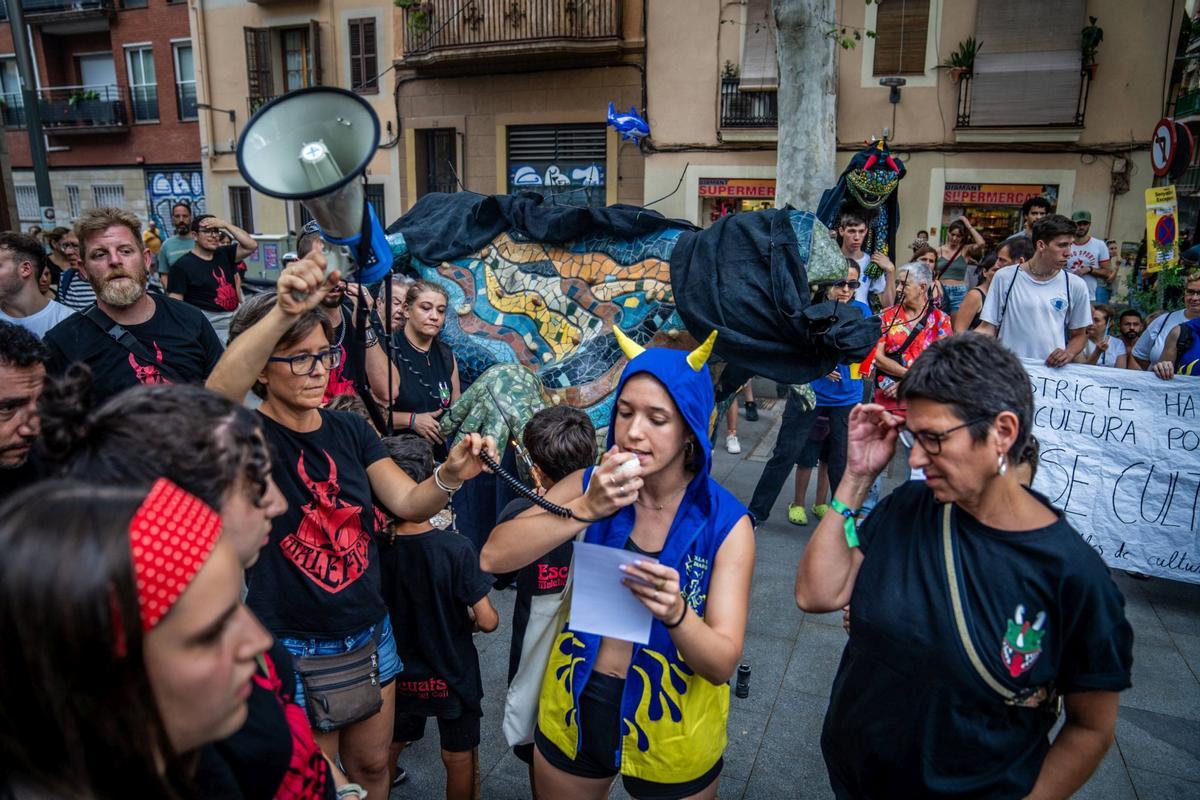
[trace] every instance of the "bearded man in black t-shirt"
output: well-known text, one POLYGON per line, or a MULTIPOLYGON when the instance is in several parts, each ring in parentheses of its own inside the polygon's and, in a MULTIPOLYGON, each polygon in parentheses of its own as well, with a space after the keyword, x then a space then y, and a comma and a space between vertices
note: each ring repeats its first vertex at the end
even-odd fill
POLYGON ((142 384, 203 382, 221 356, 222 348, 211 325, 200 311, 180 302, 145 292, 152 253, 143 243, 139 221, 133 214, 117 208, 89 209, 75 224, 82 251, 81 270, 96 291, 95 307, 71 316, 47 332, 44 339, 49 351, 47 373, 62 374, 71 363, 80 362, 89 366, 93 375, 93 401, 97 404, 128 387, 142 384))
POLYGON ((222 344, 227 340, 229 322, 242 300, 241 276, 236 265, 257 251, 258 244, 246 231, 212 215, 200 215, 192 221, 192 230, 195 235, 195 243, 191 250, 178 258, 171 266, 168 281, 170 297, 183 301, 203 311, 216 331, 222 344), (236 242, 222 247, 219 239, 225 230, 236 242))

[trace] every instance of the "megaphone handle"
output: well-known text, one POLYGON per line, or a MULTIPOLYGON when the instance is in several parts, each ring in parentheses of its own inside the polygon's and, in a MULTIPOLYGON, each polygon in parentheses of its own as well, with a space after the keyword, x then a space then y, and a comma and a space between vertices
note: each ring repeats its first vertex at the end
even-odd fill
MULTIPOLYGON (((334 271, 339 271, 344 275, 348 274, 353 264, 353 260, 345 246, 339 245, 333 245, 326 242, 324 254, 326 261, 326 266, 323 279, 327 280, 334 271)), ((298 302, 304 302, 308 293, 292 290, 292 298, 298 302)))

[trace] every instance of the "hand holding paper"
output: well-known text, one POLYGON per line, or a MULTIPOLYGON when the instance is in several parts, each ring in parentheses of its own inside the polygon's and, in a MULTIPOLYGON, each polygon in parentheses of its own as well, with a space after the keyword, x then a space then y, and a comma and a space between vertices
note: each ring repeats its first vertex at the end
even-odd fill
POLYGON ((574 542, 573 590, 570 612, 570 627, 575 630, 642 644, 648 644, 653 614, 624 584, 625 576, 620 567, 636 561, 654 562, 646 556, 626 550, 581 542, 574 542))

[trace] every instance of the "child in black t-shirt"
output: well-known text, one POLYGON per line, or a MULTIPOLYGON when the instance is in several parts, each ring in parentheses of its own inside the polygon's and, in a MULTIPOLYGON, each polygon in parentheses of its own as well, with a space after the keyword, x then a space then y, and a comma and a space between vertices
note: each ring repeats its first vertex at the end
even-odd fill
MULTIPOLYGON (((593 424, 586 413, 578 409, 563 405, 550 407, 537 412, 525 427, 522 440, 530 461, 533 477, 541 493, 547 491, 560 480, 577 471, 595 465, 597 457, 597 440, 593 424)), ((517 598, 514 608, 508 679, 511 684, 519 667, 528 624, 534 604, 559 603, 566 585, 574 543, 568 540, 516 573, 517 598)), ((533 505, 528 499, 519 498, 510 502, 500 513, 496 524, 507 522, 533 505)), ((530 783, 533 788, 532 743, 514 745, 513 750, 515 755, 529 765, 530 783)))
MULTIPOLYGON (((454 532, 432 529, 429 524, 394 521, 387 526, 389 540, 380 545, 384 595, 390 611, 402 670, 396 677, 395 725, 389 763, 393 769, 405 744, 422 739, 427 717, 437 717, 443 763, 447 772, 447 799, 478 797, 478 748, 480 736, 482 688, 478 656, 472 640, 473 631, 492 632, 498 627, 499 617, 488 597, 493 580, 479 568, 478 554, 470 541, 454 532)), ((394 462, 418 483, 428 478, 434 470, 430 443, 416 435, 401 435, 382 440, 394 462)))

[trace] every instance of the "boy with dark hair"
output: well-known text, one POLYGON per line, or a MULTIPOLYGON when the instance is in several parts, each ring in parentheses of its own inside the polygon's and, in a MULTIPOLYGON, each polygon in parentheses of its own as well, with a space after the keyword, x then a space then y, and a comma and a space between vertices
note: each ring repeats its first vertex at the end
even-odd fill
MULTIPOLYGON (((559 481, 576 471, 594 465, 599 454, 594 426, 586 413, 576 408, 561 405, 542 409, 531 418, 524 429, 523 444, 531 462, 531 470, 539 493, 543 494, 559 481)), ((572 541, 560 545, 516 573, 517 598, 514 608, 508 675, 508 683, 512 682, 520 666, 529 620, 536 607, 544 604, 557 606, 566 585, 572 554, 572 541)), ((497 525, 508 521, 532 507, 533 503, 524 497, 510 502, 498 516, 497 525)), ((530 766, 530 781, 533 786, 533 744, 514 745, 514 754, 530 766)))
POLYGON ((877 294, 882 307, 890 306, 895 300, 895 266, 889 258, 881 253, 869 255, 862 249, 868 230, 868 224, 864 217, 854 212, 843 212, 838 221, 837 236, 843 255, 858 266, 860 277, 860 285, 855 291, 854 300, 868 306, 870 294, 877 294), (878 274, 871 278, 869 267, 873 262, 877 267, 878 274))
MULTIPOLYGON (((488 597, 493 580, 479 569, 478 554, 469 540, 454 532, 434 529, 427 523, 395 522, 387 528, 391 541, 380 545, 384 597, 388 604, 403 670, 396 676, 395 722, 388 765, 394 770, 399 754, 408 743, 423 739, 427 717, 437 717, 442 759, 447 773, 446 794, 447 800, 471 800, 479 795, 478 747, 480 739, 482 687, 478 656, 472 638, 473 631, 494 632, 500 620, 488 597)), ((417 435, 404 435, 382 439, 390 457, 415 481, 422 482, 434 473, 431 444, 417 435)))
POLYGON ((1081 278, 1065 269, 1075 239, 1076 225, 1063 215, 1050 215, 1034 223, 1032 231, 1035 252, 1029 260, 1003 268, 995 274, 981 313, 982 322, 976 331, 997 338, 1019 357, 1043 360, 1047 366, 1058 368, 1074 360, 1085 347, 1087 326, 1092 323, 1090 300, 1087 287, 1081 278))
POLYGON ((46 271, 46 259, 41 244, 34 238, 25 234, 0 231, 0 321, 21 326, 40 338, 51 328, 72 314, 73 310, 49 298, 42 292, 41 279, 46 271))

